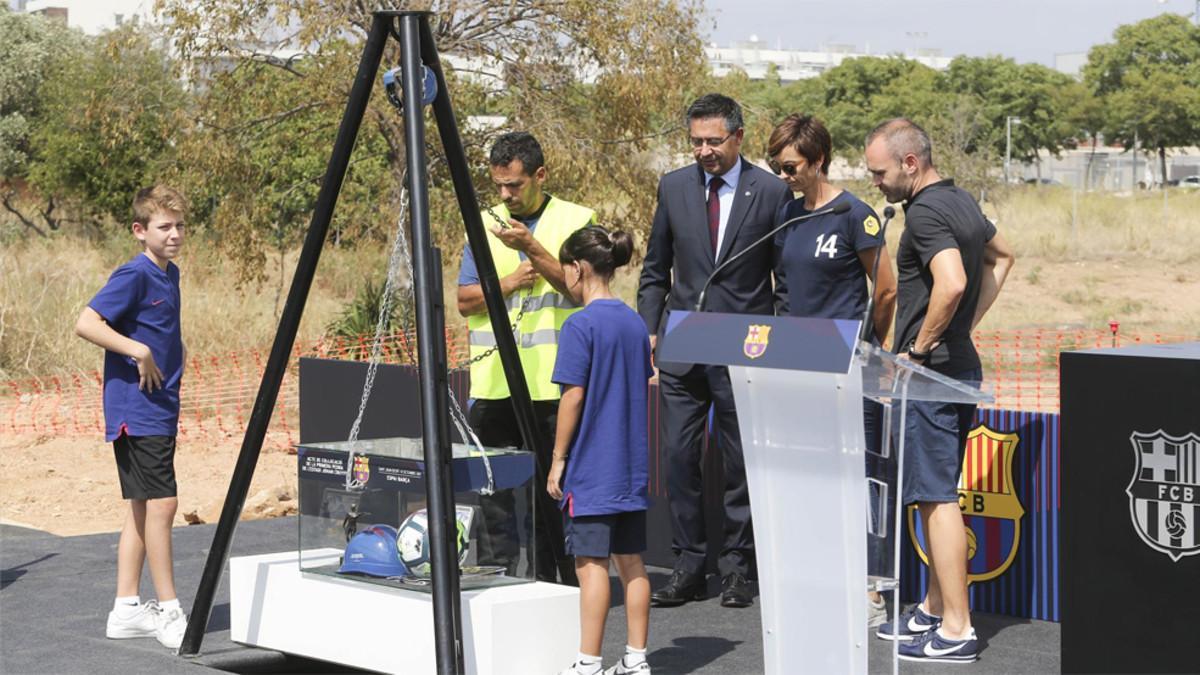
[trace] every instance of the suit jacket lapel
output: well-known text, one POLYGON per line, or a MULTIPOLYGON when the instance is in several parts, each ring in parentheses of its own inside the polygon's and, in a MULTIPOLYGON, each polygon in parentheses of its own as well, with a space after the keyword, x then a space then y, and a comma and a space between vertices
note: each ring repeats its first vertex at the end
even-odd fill
POLYGON ((734 199, 729 217, 726 226, 719 253, 717 257, 717 263, 723 261, 729 254, 737 234, 751 206, 757 195, 756 184, 757 180, 751 169, 751 164, 742 158, 740 178, 734 194, 734 199))

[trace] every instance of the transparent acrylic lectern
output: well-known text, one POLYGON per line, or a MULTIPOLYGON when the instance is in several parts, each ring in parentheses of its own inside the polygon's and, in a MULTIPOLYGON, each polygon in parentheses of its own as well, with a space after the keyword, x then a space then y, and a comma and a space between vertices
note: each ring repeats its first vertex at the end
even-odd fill
MULTIPOLYGON (((977 384, 956 381, 858 340, 859 321, 704 313, 672 312, 657 353, 660 361, 728 366, 740 427, 754 526, 766 673, 867 673, 868 648, 867 589, 898 594, 899 535, 903 476, 899 470, 894 491, 882 481, 867 479, 863 396, 883 404, 881 454, 895 447, 897 466, 903 466, 904 437, 890 438, 893 427, 904 429, 905 402, 920 400, 973 403, 991 400, 977 384), (867 536, 884 536, 887 526, 892 529, 893 554, 888 569, 867 571, 867 536)), ((900 603, 893 602, 893 621, 900 603)))

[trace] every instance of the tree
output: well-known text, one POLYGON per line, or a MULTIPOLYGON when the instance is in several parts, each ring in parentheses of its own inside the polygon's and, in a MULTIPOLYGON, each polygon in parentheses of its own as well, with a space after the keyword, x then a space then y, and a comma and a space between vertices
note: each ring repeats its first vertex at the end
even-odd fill
MULTIPOLYGON (((877 107, 877 96, 889 91, 888 105, 896 103, 899 89, 913 84, 928 83, 934 71, 916 61, 900 58, 862 57, 849 59, 820 75, 818 88, 824 113, 824 120, 833 138, 835 151, 855 160, 861 157, 865 135, 880 122, 901 113, 883 113, 877 107)), ((915 111, 909 108, 901 114, 912 116, 915 111)))
POLYGON ((1081 82, 1073 81, 1066 86, 1055 92, 1053 105, 1073 131, 1075 137, 1089 139, 1091 150, 1089 154, 1084 184, 1089 190, 1092 184, 1092 174, 1097 148, 1106 123, 1107 113, 1103 101, 1081 82))
MULTIPOLYGON (((278 268, 276 306, 278 312, 285 276, 283 268, 285 254, 299 244, 313 209, 344 104, 336 90, 311 90, 313 82, 333 76, 321 70, 338 67, 353 51, 344 43, 328 45, 326 59, 297 59, 284 68, 258 60, 245 60, 210 73, 196 99, 194 129, 182 142, 179 155, 187 158, 174 168, 172 180, 182 186, 193 202, 193 221, 203 223, 209 239, 234 265, 239 282, 262 281, 267 277, 268 252, 273 254, 273 264, 278 268)), ((379 133, 364 133, 356 144, 332 224, 334 244, 372 239, 375 232, 392 232, 394 222, 393 211, 382 206, 391 203, 394 180, 387 162, 388 149, 379 133)))
POLYGON ((130 26, 103 34, 76 58, 64 63, 42 86, 43 113, 30 140, 36 159, 29 164, 29 179, 40 193, 72 200, 78 207, 127 225, 131 197, 137 190, 157 180, 174 161, 174 144, 184 134, 188 122, 185 112, 187 97, 180 83, 173 77, 166 55, 153 44, 150 36, 130 26))
POLYGON ((1124 75, 1122 88, 1106 97, 1109 107, 1110 128, 1114 131, 1114 137, 1126 139, 1127 146, 1133 148, 1132 139, 1139 136, 1144 145, 1157 149, 1163 186, 1166 186, 1166 148, 1193 145, 1200 134, 1200 89, 1181 73, 1157 70, 1147 75, 1137 72, 1124 75))
POLYGON ((1135 135, 1145 140, 1158 151, 1164 187, 1166 175, 1166 148, 1195 144, 1200 138, 1200 42, 1200 29, 1180 15, 1165 14, 1137 23, 1118 27, 1114 33, 1114 42, 1092 47, 1084 71, 1084 80, 1109 110, 1106 128, 1111 138, 1133 149, 1135 135))
POLYGON ((1000 157, 1007 151, 1006 122, 1009 116, 1020 118, 1021 124, 1012 128, 1012 155, 1023 161, 1036 164, 1040 175, 1040 154, 1042 150, 1056 156, 1073 142, 1075 129, 1068 123, 1063 111, 1056 106, 1056 93, 1071 84, 1071 78, 1039 64, 1018 64, 1012 59, 996 56, 983 57, 958 57, 952 61, 943 78, 943 90, 950 93, 971 95, 978 100, 992 130, 997 131, 991 135, 994 153, 1000 157))
MULTIPOLYGON (((14 13, 4 5, 0 5, 0 203, 30 231, 44 237, 48 233, 33 217, 23 212, 17 205, 18 195, 26 184, 30 163, 35 155, 31 137, 43 114, 43 84, 76 57, 83 43, 82 36, 56 22, 34 15, 14 13)), ((50 230, 58 229, 62 222, 54 214, 57 202, 51 197, 38 210, 44 226, 50 230)))
MULTIPOLYGON (((434 12, 433 27, 440 54, 459 57, 460 72, 444 59, 456 111, 481 202, 494 200, 485 154, 497 132, 520 128, 534 132, 545 148, 550 172, 549 191, 599 209, 604 224, 645 232, 649 229, 657 171, 652 156, 685 149, 682 114, 698 83, 707 81, 696 22, 703 14, 693 0, 518 0, 507 3, 468 0, 424 3, 383 2, 377 9, 428 9, 434 12), (501 129, 469 123, 473 115, 500 114, 506 119, 501 129)), ((306 113, 339 120, 372 15, 363 3, 308 0, 220 0, 198 4, 187 0, 158 0, 157 5, 193 82, 208 82, 216 62, 234 68, 256 62, 294 79, 293 84, 259 100, 253 116, 257 124, 269 128, 307 105, 306 113)), ((453 262, 465 239, 440 145, 431 128, 431 223, 448 265, 453 262)), ((400 184, 406 151, 400 118, 378 91, 369 104, 358 145, 381 149, 392 186, 400 184)), ((312 129, 313 143, 331 148, 335 129, 312 129)), ((399 63, 399 46, 393 40, 384 54, 384 67, 399 63)), ((221 117, 234 108, 209 97, 206 106, 221 117)), ((213 96, 237 97, 241 91, 215 88, 213 96)), ((210 125, 228 130, 237 126, 225 119, 214 119, 210 125)), ((312 167, 311 181, 318 182, 325 160, 312 167)), ((385 210, 375 201, 376 210, 395 215, 395 198, 385 210)), ((263 178, 248 176, 250 186, 263 178)), ((308 203, 296 207, 306 214, 308 203)))

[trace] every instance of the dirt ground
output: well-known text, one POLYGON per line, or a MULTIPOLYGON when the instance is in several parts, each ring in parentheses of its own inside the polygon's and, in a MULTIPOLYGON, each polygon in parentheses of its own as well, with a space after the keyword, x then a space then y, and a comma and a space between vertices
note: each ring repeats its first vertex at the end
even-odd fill
POLYGON ((1105 329, 1110 320, 1118 320, 1122 335, 1162 336, 1200 338, 1200 274, 1190 265, 1179 266, 1165 265, 1151 259, 1130 257, 1122 260, 1049 261, 1043 258, 1019 259, 999 298, 979 328, 984 331, 1038 328, 1049 329, 1105 329))
MULTIPOLYGON (((0 522, 31 527, 63 536, 118 531, 126 516, 126 504, 122 499, 111 446, 100 438, 83 438, 17 435, 0 439, 0 522)), ((179 506, 174 525, 217 522, 241 443, 241 437, 234 438, 179 441, 176 458, 179 506)), ((296 512, 296 457, 275 441, 263 449, 247 499, 242 519, 276 517, 296 512)))

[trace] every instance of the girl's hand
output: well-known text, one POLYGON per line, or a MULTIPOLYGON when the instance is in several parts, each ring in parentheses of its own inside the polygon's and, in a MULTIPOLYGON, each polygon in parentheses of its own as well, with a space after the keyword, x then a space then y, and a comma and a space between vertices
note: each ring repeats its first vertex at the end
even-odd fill
POLYGON ((566 459, 555 457, 550 468, 547 483, 547 491, 550 496, 555 499, 560 499, 564 496, 561 487, 561 480, 565 469, 566 459))

